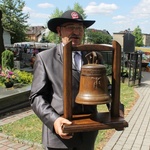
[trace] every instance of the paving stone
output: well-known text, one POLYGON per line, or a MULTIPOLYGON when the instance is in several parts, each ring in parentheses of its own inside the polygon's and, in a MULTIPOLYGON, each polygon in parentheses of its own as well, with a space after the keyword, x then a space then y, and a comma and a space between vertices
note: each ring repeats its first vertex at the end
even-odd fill
POLYGON ((120 136, 116 136, 117 134, 117 130, 114 134, 110 139, 106 145, 103 149, 104 150, 141 150, 150 150, 150 141, 149 143, 150 135, 150 125, 149 127, 150 121, 150 97, 150 73, 146 72, 143 72, 143 76, 146 78, 142 78, 141 86, 140 86, 134 89, 139 93, 139 97, 136 103, 125 119, 129 124, 129 127, 126 128, 120 136), (126 140, 124 145, 121 139, 122 139, 122 137, 125 141, 126 140), (122 147, 121 145, 122 143, 122 147))

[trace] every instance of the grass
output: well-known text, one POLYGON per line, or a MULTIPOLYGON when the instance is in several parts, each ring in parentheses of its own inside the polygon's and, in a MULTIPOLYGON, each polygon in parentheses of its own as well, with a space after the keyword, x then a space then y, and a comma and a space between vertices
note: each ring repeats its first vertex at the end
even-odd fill
MULTIPOLYGON (((24 140, 40 143, 41 143, 41 139, 42 135, 41 134, 42 128, 42 124, 40 120, 35 116, 37 115, 32 115, 27 117, 26 117, 13 123, 0 126, 0 132, 1 132, 14 137, 17 138, 24 140)), ((122 83, 121 86, 121 101, 125 106, 125 111, 126 109, 128 110, 133 104, 135 100, 135 95, 134 88, 127 85, 127 83, 122 83)), ((106 140, 107 136, 108 136, 109 130, 100 130, 98 135, 96 141, 95 145, 97 149, 98 149, 102 142, 106 140)), ((107 109, 105 105, 98 105, 98 110, 101 111, 107 111, 107 109)))
MULTIPOLYGON (((124 106, 125 112, 124 111, 125 116, 127 115, 129 110, 131 109, 137 98, 137 95, 134 90, 134 87, 130 86, 130 88, 127 83, 123 83, 121 84, 120 99, 121 103, 125 105, 124 106)), ((115 130, 116 129, 111 129, 109 130, 100 130, 95 143, 95 149, 97 150, 101 150, 102 148, 108 140, 109 138, 115 130)), ((98 108, 99 111, 107 111, 107 109, 105 105, 99 105, 98 108)))
POLYGON ((41 135, 42 137, 41 131, 42 131, 41 129, 42 125, 41 121, 36 117, 38 116, 34 115, 35 114, 29 116, 14 122, 14 123, 7 124, 2 126, 0 126, 0 132, 4 133, 10 136, 14 136, 12 137, 17 138, 24 140, 40 143, 41 143, 41 135))

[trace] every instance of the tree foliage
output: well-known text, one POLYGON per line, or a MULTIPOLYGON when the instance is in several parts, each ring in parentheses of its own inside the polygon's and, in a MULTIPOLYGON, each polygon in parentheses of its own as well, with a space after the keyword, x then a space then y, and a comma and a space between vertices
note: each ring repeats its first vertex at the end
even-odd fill
POLYGON ((60 39, 56 33, 50 31, 47 37, 45 37, 46 41, 48 41, 52 43, 59 43, 60 41, 60 39))
POLYGON ((110 44, 112 40, 111 34, 110 36, 109 34, 102 31, 91 29, 93 30, 89 29, 86 31, 87 42, 90 43, 97 44, 101 44, 105 43, 106 44, 110 44))
POLYGON ((51 14, 50 18, 54 18, 59 17, 63 14, 63 11, 62 11, 57 8, 56 8, 52 14, 51 14))
POLYGON ((27 23, 27 19, 29 18, 29 15, 23 13, 23 7, 25 6, 25 2, 22 0, 0 0, 0 9, 2 10, 3 14, 2 23, 4 28, 10 31, 11 37, 12 38, 11 41, 12 43, 24 41, 25 40, 26 32, 27 27, 28 27, 26 23, 27 23))
MULTIPOLYGON (((60 40, 57 34, 52 32, 49 32, 48 36, 44 38, 47 40, 45 41, 48 41, 52 43, 56 43, 60 42, 60 40)), ((57 7, 51 15, 50 18, 54 18, 59 17, 63 14, 63 11, 60 11, 57 7)))
POLYGON ((139 26, 138 26, 134 29, 133 34, 135 37, 135 46, 138 46, 139 47, 144 45, 143 42, 142 30, 141 30, 139 26))

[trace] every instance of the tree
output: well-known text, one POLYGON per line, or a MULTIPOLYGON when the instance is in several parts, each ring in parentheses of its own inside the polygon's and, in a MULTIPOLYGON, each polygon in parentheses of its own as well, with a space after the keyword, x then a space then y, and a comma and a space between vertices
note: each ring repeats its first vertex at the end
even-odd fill
MULTIPOLYGON (((52 43, 59 43, 60 41, 60 40, 57 34, 52 32, 49 32, 48 36, 44 38, 46 39, 46 40, 52 43)), ((59 17, 63 14, 63 11, 61 11, 57 8, 56 8, 53 13, 52 13, 50 18, 54 18, 59 17)))
MULTIPOLYGON (((53 33, 54 32, 49 32, 48 37, 47 35, 46 40, 51 41, 49 42, 59 43, 60 41, 60 39, 57 34, 53 33)), ((83 9, 82 6, 79 5, 79 3, 75 3, 74 6, 73 10, 74 10, 80 13, 84 19, 86 18, 86 14, 85 14, 83 9)), ((63 11, 62 11, 57 8, 56 8, 53 13, 52 13, 50 18, 60 17, 63 13, 63 11)), ((71 10, 72 9, 68 6, 67 10, 71 10)))
POLYGON ((4 28, 10 31, 11 37, 11 43, 19 42, 24 41, 25 41, 26 35, 26 30, 28 26, 27 24, 27 20, 29 17, 29 15, 22 12, 23 10, 24 5, 25 7, 25 2, 21 0, 0 0, 0 9, 2 10, 3 14, 2 23, 4 28))
POLYGON ((53 13, 52 13, 50 18, 54 18, 59 17, 63 14, 63 11, 61 11, 57 8, 56 8, 53 13))
POLYGON ((2 11, 0 9, 0 65, 1 63, 1 58, 2 52, 5 50, 4 46, 3 37, 3 33, 2 20, 1 22, 2 16, 2 11))
POLYGON ((87 41, 88 43, 99 44, 105 44, 103 43, 108 44, 110 44, 112 40, 111 34, 110 36, 109 34, 102 31, 100 31, 92 29, 87 29, 86 34, 87 41))
POLYGON ((133 34, 135 37, 135 46, 139 46, 138 47, 145 45, 143 43, 143 39, 142 32, 139 26, 138 26, 134 29, 133 34))

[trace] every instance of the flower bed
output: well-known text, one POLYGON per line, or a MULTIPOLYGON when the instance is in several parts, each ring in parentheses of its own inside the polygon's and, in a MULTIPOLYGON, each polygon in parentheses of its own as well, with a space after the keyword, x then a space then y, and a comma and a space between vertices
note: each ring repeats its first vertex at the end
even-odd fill
POLYGON ((5 113, 10 112, 14 110, 26 107, 30 105, 29 102, 28 98, 30 93, 30 90, 33 74, 25 71, 21 71, 16 69, 11 69, 11 70, 7 68, 3 68, 0 73, 0 115, 2 115, 5 113), (10 84, 10 82, 13 86, 11 88, 10 84), (6 84, 9 84, 8 88, 7 86, 6 88, 6 84))
POLYGON ((0 85, 4 86, 5 85, 8 83, 13 83, 13 84, 17 83, 22 84, 31 84, 32 80, 32 76, 33 77, 31 73, 25 71, 21 71, 16 69, 11 69, 11 70, 7 68, 3 68, 1 72, 0 73, 0 85))

